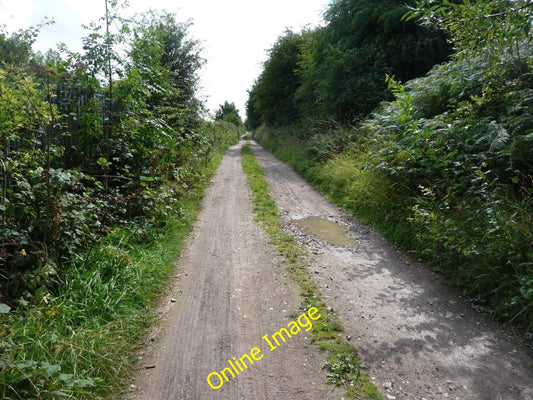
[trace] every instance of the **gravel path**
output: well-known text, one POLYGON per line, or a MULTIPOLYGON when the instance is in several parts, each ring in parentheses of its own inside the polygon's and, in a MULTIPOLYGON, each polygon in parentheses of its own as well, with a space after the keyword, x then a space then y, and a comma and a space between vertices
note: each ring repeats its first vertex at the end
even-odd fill
MULTIPOLYGON (((274 198, 282 211, 285 229, 307 247, 310 272, 328 306, 335 308, 345 328, 346 337, 356 345, 373 380, 388 399, 431 400, 449 399, 494 400, 533 400, 533 352, 509 329, 493 322, 454 290, 447 287, 441 278, 393 247, 375 231, 350 217, 326 200, 287 166, 253 143, 252 148, 264 170, 274 198), (310 216, 347 227, 354 242, 338 246, 302 228, 310 216)), ((296 317, 300 303, 298 291, 291 282, 263 231, 254 222, 251 198, 241 166, 240 149, 242 142, 228 151, 204 198, 203 208, 177 267, 173 291, 161 302, 162 323, 143 352, 138 374, 133 378, 134 391, 127 397, 135 400, 218 399, 305 399, 314 400, 341 399, 344 391, 325 383, 324 354, 311 344, 305 331, 293 336, 271 352, 262 337, 280 330, 296 317), (256 356, 254 363, 226 381, 217 378, 233 358, 237 360, 246 354, 256 356), (210 383, 220 389, 213 389, 206 379, 214 371, 210 383)))
POLYGON ((336 310, 349 338, 360 352, 371 375, 382 392, 392 399, 496 399, 533 400, 533 350, 521 343, 518 337, 509 329, 493 322, 485 315, 479 312, 458 292, 447 287, 439 277, 405 254, 397 250, 372 229, 351 218, 329 202, 288 167, 254 143, 252 147, 265 172, 274 199, 282 211, 285 228, 309 248, 309 270, 320 289, 325 302, 336 310), (350 246, 337 246, 302 232, 293 221, 314 215, 347 226, 357 244, 350 246))
MULTIPOLYGON (((133 378, 134 392, 128 397, 135 400, 220 399, 322 399, 341 399, 343 390, 326 384, 323 353, 310 343, 307 333, 303 330, 272 351, 262 337, 280 330, 296 317, 300 303, 297 289, 292 284, 263 231, 254 223, 251 197, 241 165, 240 148, 242 142, 227 152, 205 196, 202 211, 177 266, 177 273, 173 290, 161 304, 162 324, 159 330, 153 333, 150 343, 143 352, 138 374, 133 378), (248 366, 233 378, 227 370, 228 380, 215 390, 207 383, 207 378, 213 371, 220 375, 223 369, 230 366, 227 362, 253 352, 256 358, 252 366, 247 357, 248 366), (254 347, 261 350, 262 357, 253 351, 254 347)), ((216 374, 211 376, 211 384, 216 387, 221 383, 216 374)))

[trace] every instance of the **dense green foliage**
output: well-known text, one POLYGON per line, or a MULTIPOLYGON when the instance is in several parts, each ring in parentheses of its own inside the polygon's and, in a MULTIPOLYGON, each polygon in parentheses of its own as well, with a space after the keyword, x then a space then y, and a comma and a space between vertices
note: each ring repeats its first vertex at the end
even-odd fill
POLYGON ((501 319, 524 322, 529 333, 533 333, 533 177, 533 48, 531 44, 531 10, 529 1, 493 1, 440 2, 420 1, 405 18, 417 17, 447 32, 455 49, 451 62, 434 67, 426 77, 410 80, 404 85, 390 76, 386 81, 394 100, 384 103, 363 121, 350 127, 326 127, 322 124, 289 126, 274 130, 263 128, 255 133, 261 142, 315 183, 331 198, 368 222, 378 225, 385 233, 450 278, 452 282, 465 290, 481 307, 501 319))
POLYGON ((407 11, 404 0, 337 0, 332 3, 325 15, 326 26, 301 33, 285 32, 271 50, 263 71, 251 91, 247 109, 249 128, 254 129, 263 124, 274 127, 307 120, 335 120, 342 123, 350 123, 369 114, 380 102, 391 97, 384 80, 385 74, 391 74, 405 80, 424 75, 434 65, 447 59, 450 49, 443 34, 420 26, 413 22, 402 22, 401 18, 407 11))
POLYGON ((241 132, 230 124, 217 123, 206 126, 206 133, 217 139, 210 162, 196 174, 204 178, 179 193, 179 207, 173 209, 165 220, 142 226, 116 227, 87 253, 85 264, 73 263, 62 265, 62 278, 64 282, 55 293, 49 293, 43 285, 34 294, 34 305, 20 304, 18 309, 0 317, 0 395, 2 399, 54 399, 61 398, 84 399, 118 398, 130 384, 128 375, 136 360, 136 351, 143 342, 147 328, 153 323, 150 311, 152 304, 162 293, 171 274, 175 272, 175 261, 188 234, 200 205, 203 190, 217 166, 225 149, 236 141, 241 132))
POLYGON ((196 96, 197 73, 202 64, 198 43, 189 37, 187 24, 178 23, 172 14, 150 12, 127 22, 120 17, 121 4, 117 1, 106 0, 106 13, 98 23, 91 24, 83 41, 84 54, 77 54, 62 48, 60 53, 35 54, 31 48, 40 29, 34 28, 10 34, 0 30, 0 393, 4 399, 97 398, 116 389, 121 373, 131 360, 132 349, 125 350, 146 325, 146 310, 171 270, 171 262, 193 218, 206 177, 212 172, 217 157, 242 134, 242 129, 225 121, 206 122, 202 120, 203 106, 196 96))
POLYGON ((263 72, 255 84, 249 95, 247 106, 247 123, 250 129, 254 129, 263 124, 274 126, 285 125, 299 119, 300 113, 295 101, 295 94, 302 81, 296 72, 301 53, 301 49, 305 42, 304 34, 298 34, 288 31, 278 41, 270 51, 270 57, 265 63, 263 72))
POLYGON ((215 114, 215 121, 224 121, 232 124, 238 127, 243 127, 244 124, 234 103, 230 103, 226 100, 225 103, 219 106, 219 108, 215 114))
POLYGON ((84 41, 86 51, 83 55, 68 53, 65 61, 56 54, 38 58, 31 51, 31 44, 35 37, 33 30, 3 38, 3 43, 14 42, 20 45, 4 46, 8 54, 1 55, 0 78, 0 223, 3 227, 0 231, 0 295, 14 307, 22 296, 27 302, 37 288, 45 284, 52 290, 64 281, 59 264, 77 257, 77 262, 84 262, 83 251, 94 244, 111 226, 158 217, 177 202, 176 191, 185 189, 198 179, 197 172, 205 163, 216 139, 205 133, 200 116, 201 106, 195 97, 196 72, 201 63, 196 42, 188 38, 186 26, 176 22, 173 16, 149 14, 133 26, 128 57, 118 57, 111 45, 122 40, 122 35, 92 31, 84 41), (13 47, 22 54, 14 57, 13 47), (9 65, 9 61, 17 61, 18 65, 9 65), (26 66, 20 63, 31 59, 26 66))

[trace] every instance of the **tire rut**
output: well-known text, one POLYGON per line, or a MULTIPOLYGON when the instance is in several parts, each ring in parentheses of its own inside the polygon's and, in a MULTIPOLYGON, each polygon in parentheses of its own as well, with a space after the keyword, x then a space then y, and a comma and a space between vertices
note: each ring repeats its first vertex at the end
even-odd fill
POLYGON ((335 309, 348 337, 354 342, 379 389, 391 398, 428 400, 451 399, 494 400, 498 399, 521 400, 533 400, 533 351, 522 343, 517 335, 508 327, 501 326, 473 308, 469 301, 443 283, 441 278, 393 247, 373 229, 360 223, 329 202, 289 167, 276 159, 255 142, 252 149, 264 171, 274 199, 282 211, 285 228, 309 249, 308 259, 311 276, 320 289, 323 300, 335 309), (316 216, 347 226, 357 242, 356 246, 334 246, 300 231, 292 222, 310 216, 316 216))
POLYGON ((201 212, 177 265, 179 276, 172 291, 164 302, 159 312, 163 314, 161 327, 152 336, 152 341, 143 352, 141 364, 153 368, 143 369, 133 378, 136 389, 128 398, 137 400, 218 399, 338 399, 343 395, 341 390, 325 383, 324 356, 310 341, 303 331, 272 352, 261 338, 286 326, 298 310, 300 303, 297 289, 292 284, 263 231, 254 223, 251 197, 241 165, 240 150, 242 142, 227 152, 205 195, 201 212), (253 347, 259 347, 265 356, 215 391, 207 384, 207 375, 228 366, 228 360, 250 352, 253 347))

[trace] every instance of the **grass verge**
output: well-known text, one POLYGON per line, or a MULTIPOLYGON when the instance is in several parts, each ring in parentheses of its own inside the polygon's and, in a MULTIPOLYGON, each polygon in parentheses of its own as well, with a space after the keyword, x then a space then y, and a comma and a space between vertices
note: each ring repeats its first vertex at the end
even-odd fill
POLYGON ((305 263, 302 258, 303 249, 292 236, 283 231, 278 209, 270 194, 268 185, 262 169, 258 163, 248 143, 241 149, 243 169, 247 176, 248 182, 253 194, 256 219, 262 226, 271 241, 283 257, 290 275, 293 280, 298 283, 301 289, 302 303, 302 309, 306 310, 311 307, 316 307, 320 312, 322 316, 313 327, 311 339, 317 344, 319 348, 327 352, 328 382, 346 387, 348 399, 357 399, 382 400, 382 396, 370 380, 366 372, 360 368, 361 362, 354 347, 343 338, 342 334, 343 328, 335 314, 334 310, 328 307, 321 299, 316 285, 310 280, 305 263))
POLYGON ((0 315, 0 398, 7 400, 50 399, 115 399, 129 389, 125 382, 134 364, 138 350, 148 329, 154 322, 150 312, 156 300, 166 288, 166 284, 175 267, 173 263, 177 258, 199 210, 204 190, 218 166, 226 147, 237 139, 237 133, 230 138, 228 133, 227 143, 221 144, 203 169, 197 173, 203 178, 179 198, 179 208, 169 220, 142 226, 115 229, 88 253, 83 262, 73 263, 69 268, 63 285, 53 292, 44 286, 36 291, 39 302, 31 304, 20 298, 18 310, 0 315))
MULTIPOLYGON (((510 323, 530 341, 533 337, 533 259, 532 244, 533 220, 531 195, 521 198, 496 181, 490 184, 472 181, 466 194, 460 191, 462 180, 449 178, 447 195, 443 195, 426 183, 424 187, 421 181, 405 179, 384 171, 386 151, 380 148, 386 144, 369 134, 372 139, 364 138, 367 133, 356 126, 341 132, 327 130, 313 135, 305 131, 305 127, 295 126, 277 129, 261 128, 253 136, 271 153, 291 166, 326 197, 363 222, 373 226, 397 245, 409 252, 414 259, 421 259, 432 270, 441 273, 448 283, 468 295, 478 309, 487 312, 497 320, 510 323), (419 182, 418 190, 412 189, 419 182)), ((481 182, 485 175, 479 174, 481 182)))

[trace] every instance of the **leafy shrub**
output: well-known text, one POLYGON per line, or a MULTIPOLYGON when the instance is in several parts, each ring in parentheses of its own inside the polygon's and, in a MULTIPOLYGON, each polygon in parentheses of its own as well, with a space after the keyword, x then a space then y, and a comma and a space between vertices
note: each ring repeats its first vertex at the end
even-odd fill
POLYGON ((443 272, 452 282, 465 290, 479 306, 498 318, 524 323, 530 336, 533 331, 533 256, 532 179, 533 55, 529 34, 531 16, 524 2, 494 2, 445 3, 456 11, 452 14, 442 13, 436 8, 425 9, 438 14, 437 22, 451 23, 452 37, 458 49, 451 62, 433 68, 427 76, 401 84, 392 77, 386 79, 395 101, 384 103, 369 117, 339 136, 339 129, 331 126, 312 135, 313 129, 301 126, 270 131, 261 129, 258 138, 305 177, 315 183, 331 198, 367 221, 377 225, 390 237, 428 262, 430 266, 443 272), (455 19, 462 15, 477 15, 471 26, 455 19), (477 36, 469 34, 478 22, 488 30, 477 36), (496 21, 477 21, 486 17, 496 21), (471 12, 483 8, 483 13, 471 12))
MULTIPOLYGON (((200 172, 210 161, 211 154, 229 142, 223 127, 221 137, 214 136, 211 127, 200 120, 201 106, 195 95, 198 68, 202 65, 197 42, 188 37, 188 25, 178 23, 171 14, 148 13, 135 22, 121 20, 118 12, 104 16, 100 24, 91 24, 92 31, 84 41, 86 53, 82 55, 66 52, 67 59, 52 51, 45 57, 34 56, 30 50, 37 33, 32 29, 25 35, 19 34, 7 39, 10 45, 0 50, 14 51, 13 41, 22 40, 20 50, 29 51, 34 61, 15 67, 3 64, 0 68, 0 224, 0 300, 14 304, 20 296, 32 297, 36 290, 44 285, 52 289, 65 283, 63 264, 79 258, 113 227, 147 223, 169 215, 177 206, 180 196, 204 178, 200 172), (118 57, 114 47, 124 42, 132 28, 136 34, 131 36, 128 57, 118 57), (101 32, 109 24, 125 28, 119 32, 101 32)), ((0 54, 6 62, 13 58, 8 54, 0 54)), ((118 1, 109 6, 118 8, 118 1)))

